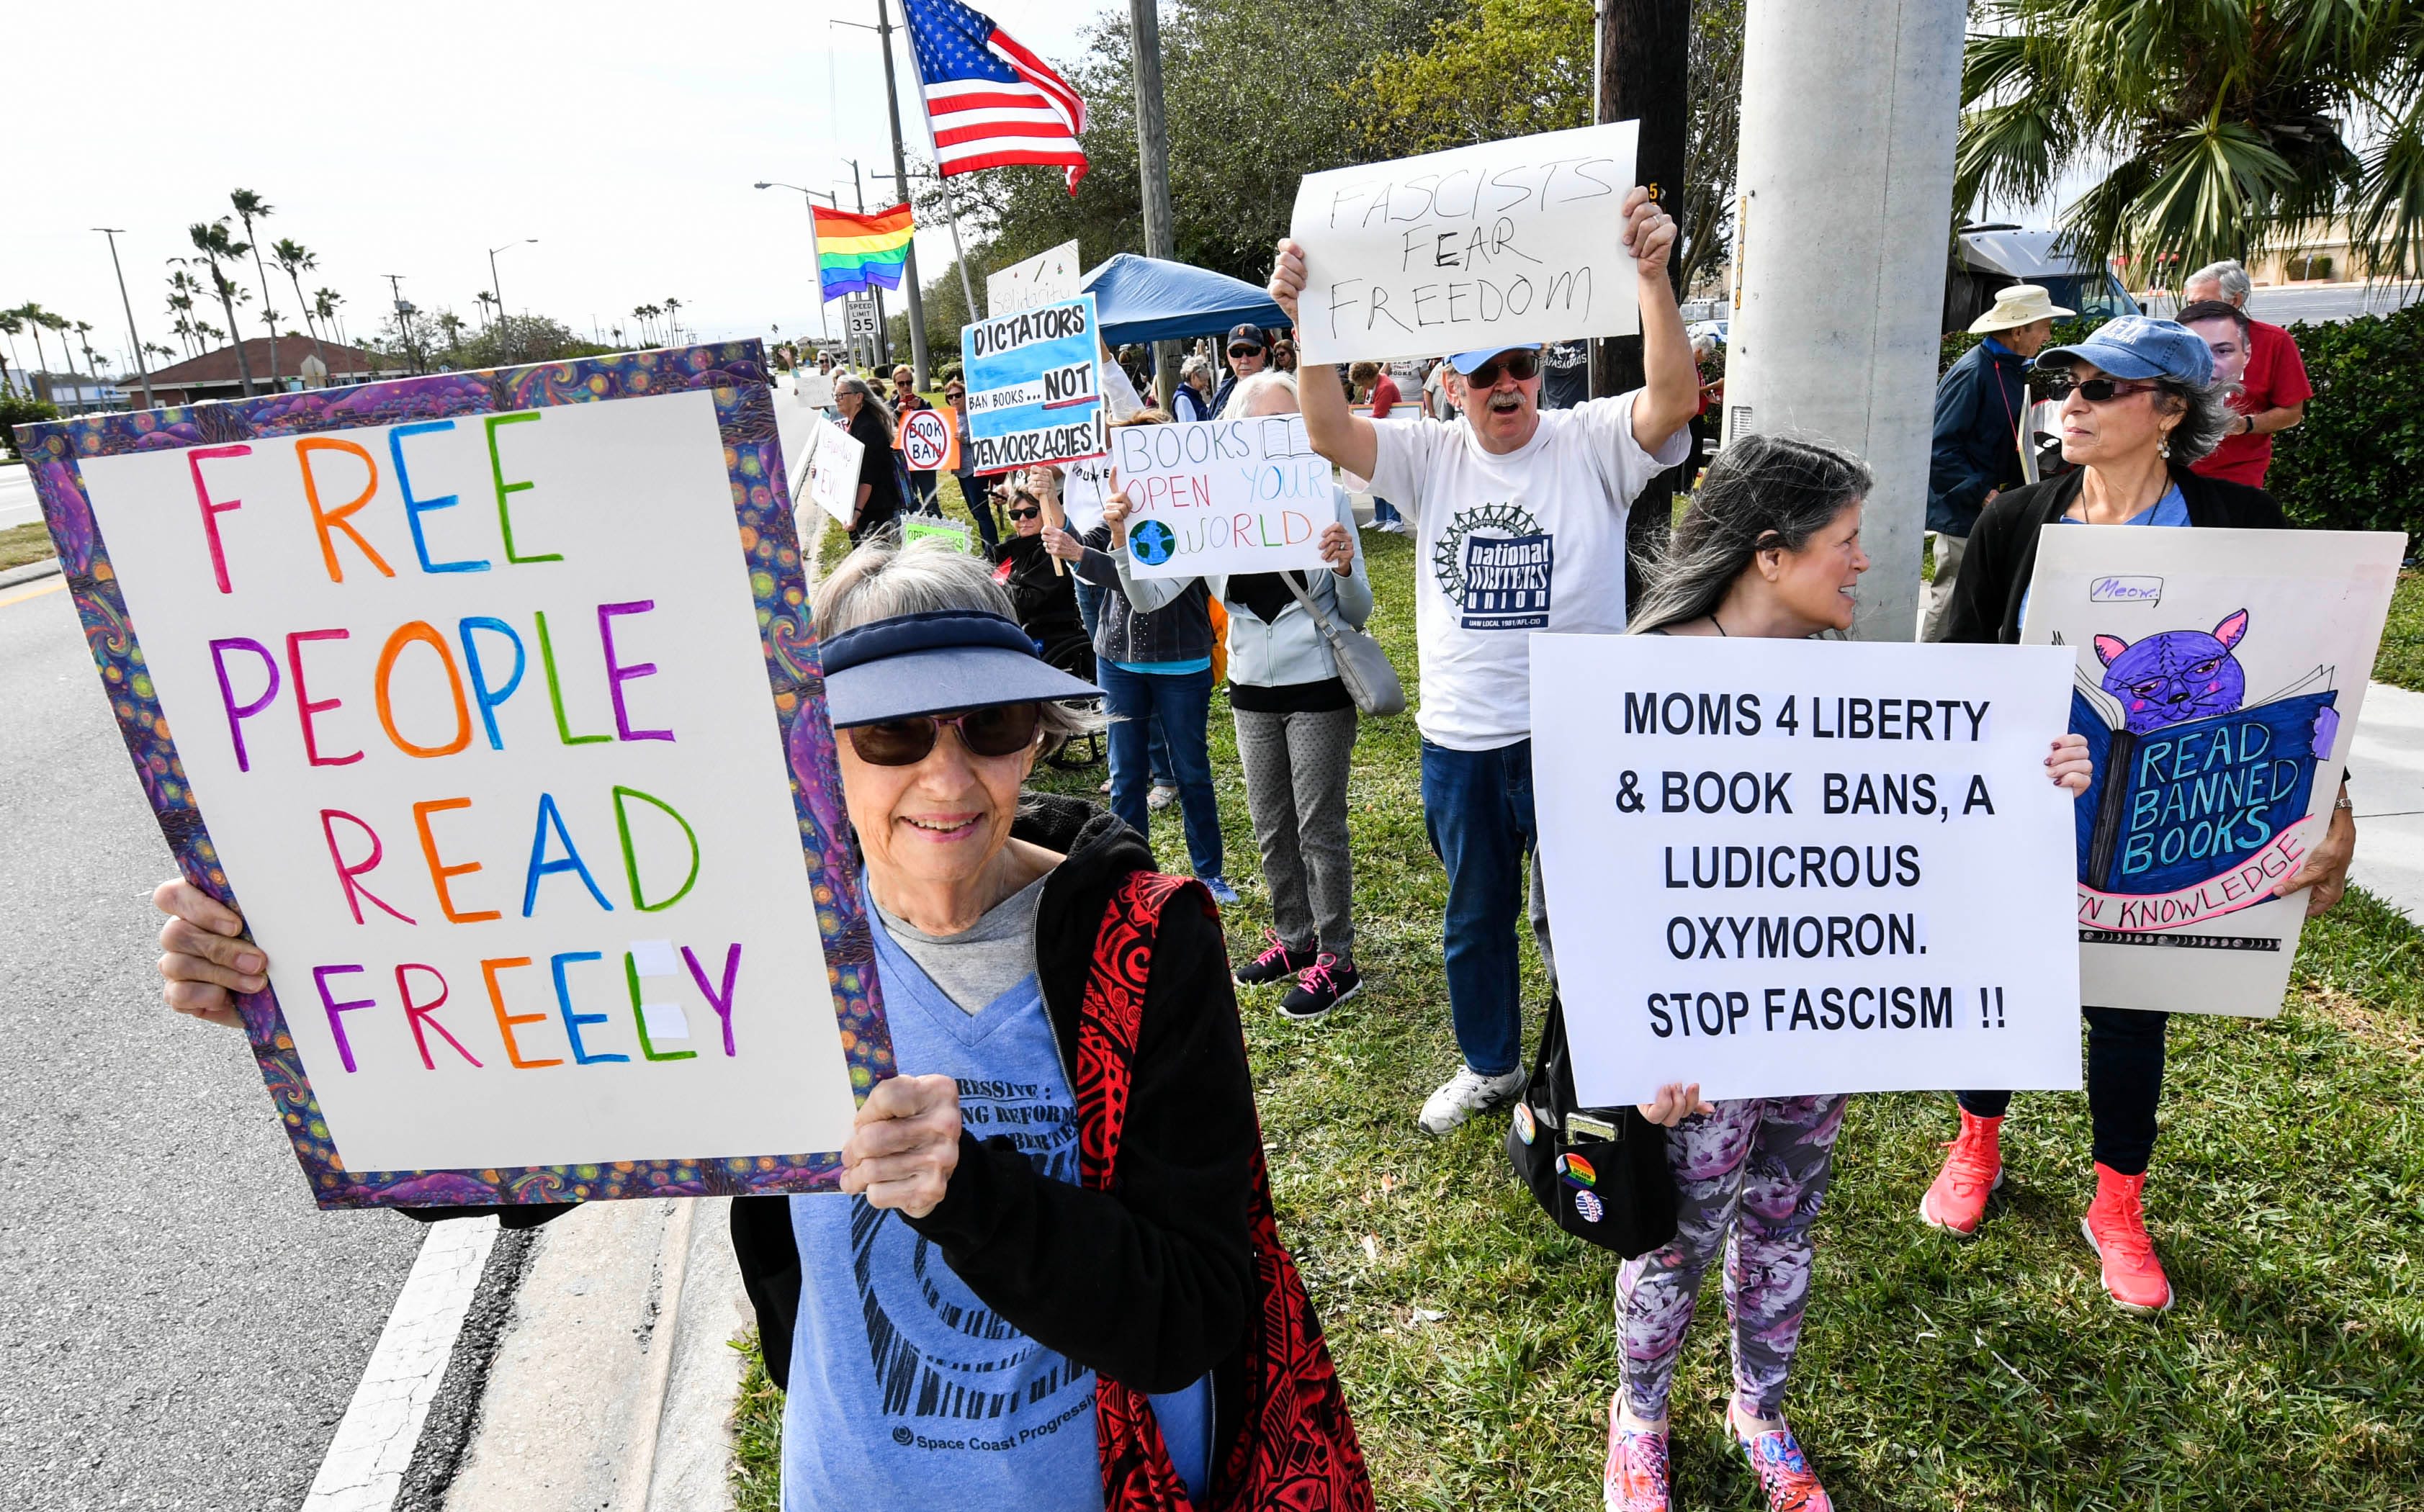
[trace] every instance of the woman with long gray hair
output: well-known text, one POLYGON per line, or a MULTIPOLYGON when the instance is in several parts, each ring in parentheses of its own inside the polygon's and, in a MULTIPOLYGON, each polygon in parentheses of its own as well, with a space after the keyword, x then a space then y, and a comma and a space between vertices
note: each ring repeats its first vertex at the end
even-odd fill
MULTIPOLYGON (((1812 1228, 1829 1181, 1835 1141, 1849 1097, 1842 1092, 1702 1102, 1698 1086, 1677 1083, 1639 1111, 1668 1129, 1666 1152, 1676 1191, 1677 1234, 1666 1246, 1625 1263, 1617 1281, 1623 1383, 1611 1407, 1603 1500, 1610 1512, 1668 1512, 1667 1406, 1672 1378, 1706 1267, 1725 1250, 1735 1383, 1726 1423, 1777 1512, 1825 1512, 1831 1504, 1781 1412, 1815 1255, 1812 1228)), ((1874 481, 1868 467, 1850 454, 1815 442, 1757 435, 1739 438, 1718 454, 1660 563, 1629 629, 1635 634, 1802 639, 1847 630, 1853 623, 1858 581, 1871 563, 1860 543, 1862 505, 1874 481)), ((2076 793, 2089 785, 2085 740, 2068 734, 2054 742, 2047 765, 2053 782, 2076 793)))
POLYGON ((892 523, 901 509, 901 496, 892 448, 895 422, 892 410, 865 378, 852 373, 835 379, 836 400, 848 433, 864 447, 854 516, 847 528, 854 547, 892 523))

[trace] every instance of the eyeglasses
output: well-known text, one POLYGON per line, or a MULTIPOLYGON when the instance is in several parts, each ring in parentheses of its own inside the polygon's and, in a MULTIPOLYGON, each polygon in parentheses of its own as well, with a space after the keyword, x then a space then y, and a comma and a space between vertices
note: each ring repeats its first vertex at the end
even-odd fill
POLYGON ((1231 346, 1226 354, 1233 359, 1247 358, 1262 358, 1265 354, 1264 349, 1258 346, 1239 344, 1231 346))
POLYGON ((2056 401, 2066 400, 2074 391, 2092 404, 2104 404, 2130 393, 2160 390, 2161 385, 2152 382, 2128 382, 2101 376, 2081 381, 2067 374, 2054 374, 2046 377, 2044 387, 2048 397, 2056 401))
POLYGON ((1520 381, 1525 381, 1537 376, 1539 370, 1539 354, 1529 351, 1513 351, 1494 358, 1465 376, 1467 386, 1476 389, 1488 389, 1496 386, 1503 373, 1520 381))
POLYGON ((997 759, 1014 756, 1032 745, 1042 721, 1041 706, 1030 701, 952 714, 914 716, 848 728, 845 732, 859 758, 878 767, 908 767, 923 761, 933 751, 939 737, 939 725, 953 725, 965 749, 978 757, 997 759))
POLYGON ((1013 507, 1007 511, 1008 516, 1013 521, 1039 517, 1042 512, 1040 505, 1022 508, 1013 507))

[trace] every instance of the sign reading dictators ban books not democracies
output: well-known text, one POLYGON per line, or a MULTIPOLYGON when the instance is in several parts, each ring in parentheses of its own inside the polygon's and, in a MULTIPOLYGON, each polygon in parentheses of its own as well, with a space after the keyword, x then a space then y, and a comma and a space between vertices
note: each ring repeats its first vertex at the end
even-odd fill
POLYGON ((1104 402, 1094 295, 1089 294, 969 324, 963 328, 963 367, 973 472, 987 473, 1101 456, 1108 451, 1108 418, 1104 402))
POLYGON ((1708 1099, 1952 1088, 2076 1089, 2080 1083, 2078 969, 2070 940, 2068 794, 2049 781, 2044 757, 2065 725, 2067 660, 2029 648, 1534 633, 1531 643, 1534 784, 1552 941, 1581 1103, 1602 1106, 1648 1102, 1667 1083, 1698 1083, 1708 1099))

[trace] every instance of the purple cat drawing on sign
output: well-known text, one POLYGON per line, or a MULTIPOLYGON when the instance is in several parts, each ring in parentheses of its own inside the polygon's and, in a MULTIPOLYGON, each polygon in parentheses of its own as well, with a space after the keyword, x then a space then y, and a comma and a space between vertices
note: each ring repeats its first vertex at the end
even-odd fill
POLYGON ((2105 633, 2093 638, 2097 654, 2107 669, 2101 686, 2123 705, 2129 732, 2142 735, 2161 727, 2237 710, 2244 701, 2245 674, 2232 652, 2248 629, 2249 612, 2243 609, 2225 616, 2210 633, 2197 630, 2163 631, 2129 643, 2105 633))

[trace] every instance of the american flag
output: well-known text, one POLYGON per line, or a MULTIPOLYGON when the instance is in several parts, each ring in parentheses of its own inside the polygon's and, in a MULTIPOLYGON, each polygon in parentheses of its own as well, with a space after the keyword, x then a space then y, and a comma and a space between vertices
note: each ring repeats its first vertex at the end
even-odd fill
POLYGON ((997 27, 989 17, 955 0, 901 0, 923 87, 940 174, 946 176, 1013 165, 1062 165, 1072 196, 1089 165, 1077 139, 1085 125, 1085 103, 1066 81, 1036 55, 997 27))

